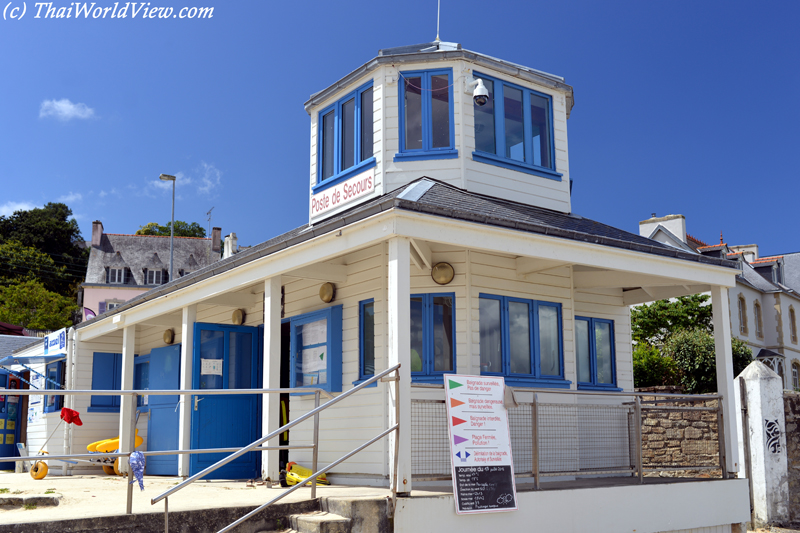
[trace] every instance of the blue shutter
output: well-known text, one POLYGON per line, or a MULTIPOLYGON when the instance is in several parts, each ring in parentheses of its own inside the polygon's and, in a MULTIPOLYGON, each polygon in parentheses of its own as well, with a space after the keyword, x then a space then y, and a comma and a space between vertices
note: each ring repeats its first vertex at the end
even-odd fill
MULTIPOLYGON (((119 390, 121 381, 121 354, 95 352, 93 355, 92 376, 92 390, 119 390)), ((119 409, 119 397, 113 396, 92 396, 89 411, 113 411, 119 409)))
POLYGON ((98 314, 102 314, 106 312, 106 302, 99 302, 98 307, 98 314))

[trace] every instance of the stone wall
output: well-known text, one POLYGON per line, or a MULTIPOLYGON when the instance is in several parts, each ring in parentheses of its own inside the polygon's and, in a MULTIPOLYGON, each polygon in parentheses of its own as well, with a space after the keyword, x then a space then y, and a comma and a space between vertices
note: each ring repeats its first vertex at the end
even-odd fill
POLYGON ((784 402, 785 424, 787 451, 789 492, 789 505, 790 519, 792 523, 800 523, 800 392, 784 391, 784 402))
MULTIPOLYGON (((715 411, 672 411, 656 409, 642 408, 642 451, 644 468, 675 467, 688 467, 684 470, 666 470, 659 472, 646 472, 645 476, 709 478, 722 476, 719 468, 712 469, 692 470, 691 466, 719 466, 717 416, 715 411)), ((709 400, 704 402, 675 402, 656 405, 660 406, 701 407, 716 409, 718 400, 709 400)), ((642 397, 643 402, 654 398, 642 397)), ((654 404, 644 403, 644 407, 654 404)))

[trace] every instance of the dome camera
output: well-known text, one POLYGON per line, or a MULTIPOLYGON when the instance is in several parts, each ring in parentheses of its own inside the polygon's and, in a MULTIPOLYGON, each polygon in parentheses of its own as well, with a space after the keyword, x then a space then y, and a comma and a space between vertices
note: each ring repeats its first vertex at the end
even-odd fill
POLYGON ((472 94, 475 105, 482 107, 489 101, 489 93, 481 79, 471 79, 467 85, 467 93, 472 88, 472 94))

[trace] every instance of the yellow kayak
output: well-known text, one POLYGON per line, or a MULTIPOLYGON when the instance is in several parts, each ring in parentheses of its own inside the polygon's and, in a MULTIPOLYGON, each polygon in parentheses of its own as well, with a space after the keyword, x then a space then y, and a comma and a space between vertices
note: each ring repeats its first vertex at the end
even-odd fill
MULTIPOLYGON (((286 479, 287 485, 291 486, 305 481, 310 486, 311 482, 306 480, 314 473, 310 469, 300 466, 293 462, 287 463, 286 474, 286 479)), ((327 479, 325 474, 321 474, 317 479, 318 484, 330 485, 330 483, 327 479)))
MULTIPOLYGON (((111 453, 118 449, 119 449, 119 437, 116 438, 100 440, 87 445, 87 450, 90 452, 105 453, 111 453)), ((143 442, 143 438, 138 435, 138 429, 136 429, 135 447, 140 446, 143 442)))

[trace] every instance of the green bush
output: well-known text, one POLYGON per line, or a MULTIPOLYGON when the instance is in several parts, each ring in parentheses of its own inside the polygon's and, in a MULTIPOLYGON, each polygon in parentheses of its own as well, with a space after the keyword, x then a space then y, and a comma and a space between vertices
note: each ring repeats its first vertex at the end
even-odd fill
MULTIPOLYGON (((664 346, 664 354, 674 360, 680 376, 680 382, 686 393, 693 394, 716 392, 715 345, 713 335, 706 330, 698 329, 678 331, 669 336, 664 346)), ((734 370, 734 376, 739 374, 752 360, 752 352, 748 346, 740 340, 732 338, 732 354, 734 370)))
POLYGON ((639 342, 634 346, 633 357, 634 384, 636 388, 666 385, 677 385, 679 382, 676 362, 669 357, 662 355, 657 348, 644 342, 639 342))

